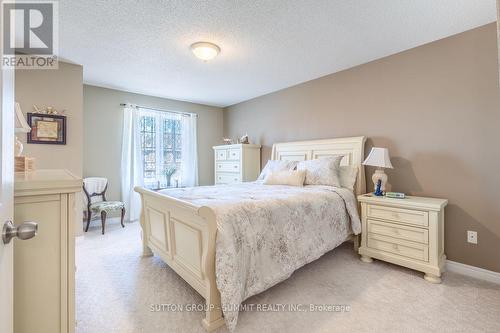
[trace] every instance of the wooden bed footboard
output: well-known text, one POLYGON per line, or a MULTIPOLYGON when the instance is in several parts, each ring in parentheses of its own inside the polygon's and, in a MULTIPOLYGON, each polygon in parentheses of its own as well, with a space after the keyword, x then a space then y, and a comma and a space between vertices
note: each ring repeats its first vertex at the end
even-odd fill
POLYGON ((187 202, 163 195, 141 187, 136 187, 135 191, 141 195, 142 207, 140 222, 142 228, 143 256, 150 256, 154 253, 160 257, 178 274, 198 292, 206 301, 206 315, 202 322, 203 327, 210 332, 225 324, 222 316, 220 295, 216 285, 215 274, 215 245, 217 226, 214 212, 209 207, 198 207, 187 202))

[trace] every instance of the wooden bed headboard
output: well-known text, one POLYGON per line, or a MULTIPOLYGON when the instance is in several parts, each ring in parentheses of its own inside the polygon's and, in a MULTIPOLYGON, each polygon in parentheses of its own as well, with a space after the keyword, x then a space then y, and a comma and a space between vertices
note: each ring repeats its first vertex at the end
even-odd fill
POLYGON ((356 195, 358 195, 366 193, 366 188, 365 171, 362 163, 364 159, 364 148, 366 138, 365 136, 354 137, 318 140, 280 143, 274 144, 272 150, 272 160, 289 160, 298 161, 315 159, 323 157, 343 155, 344 157, 341 161, 341 166, 351 165, 359 167, 355 188, 356 195))

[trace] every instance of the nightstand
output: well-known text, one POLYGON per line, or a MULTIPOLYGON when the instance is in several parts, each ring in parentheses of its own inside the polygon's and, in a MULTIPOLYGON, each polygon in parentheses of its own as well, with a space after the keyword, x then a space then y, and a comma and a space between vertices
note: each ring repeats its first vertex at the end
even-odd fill
POLYGON ((405 199, 398 199, 375 196, 371 194, 359 195, 357 200, 361 203, 362 225, 362 237, 359 252, 362 261, 369 262, 374 258, 420 271, 425 273, 424 279, 433 283, 440 283, 446 257, 444 253, 444 208, 449 201, 442 199, 407 196, 405 199))

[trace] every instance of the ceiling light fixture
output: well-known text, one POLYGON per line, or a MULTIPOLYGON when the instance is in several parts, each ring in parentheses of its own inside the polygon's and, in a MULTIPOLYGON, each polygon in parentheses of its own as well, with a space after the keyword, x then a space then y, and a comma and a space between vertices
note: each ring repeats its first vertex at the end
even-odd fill
POLYGON ((190 48, 195 56, 200 59, 204 61, 207 61, 212 59, 216 57, 220 52, 220 48, 216 45, 212 43, 206 42, 199 42, 192 44, 190 48))

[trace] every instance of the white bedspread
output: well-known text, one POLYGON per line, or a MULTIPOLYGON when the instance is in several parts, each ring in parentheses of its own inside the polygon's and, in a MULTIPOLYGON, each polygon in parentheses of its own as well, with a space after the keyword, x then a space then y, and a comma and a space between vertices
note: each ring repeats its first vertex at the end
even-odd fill
POLYGON ((352 191, 341 188, 326 186, 311 186, 299 187, 275 185, 266 185, 256 182, 233 185, 226 185, 164 190, 164 194, 187 201, 199 206, 207 206, 215 210, 218 229, 216 245, 216 282, 221 295, 222 308, 228 329, 233 332, 237 322, 239 305, 246 299, 261 292, 286 279, 297 269, 321 256, 342 243, 353 233, 358 234, 362 231, 357 209, 357 202, 352 191))

